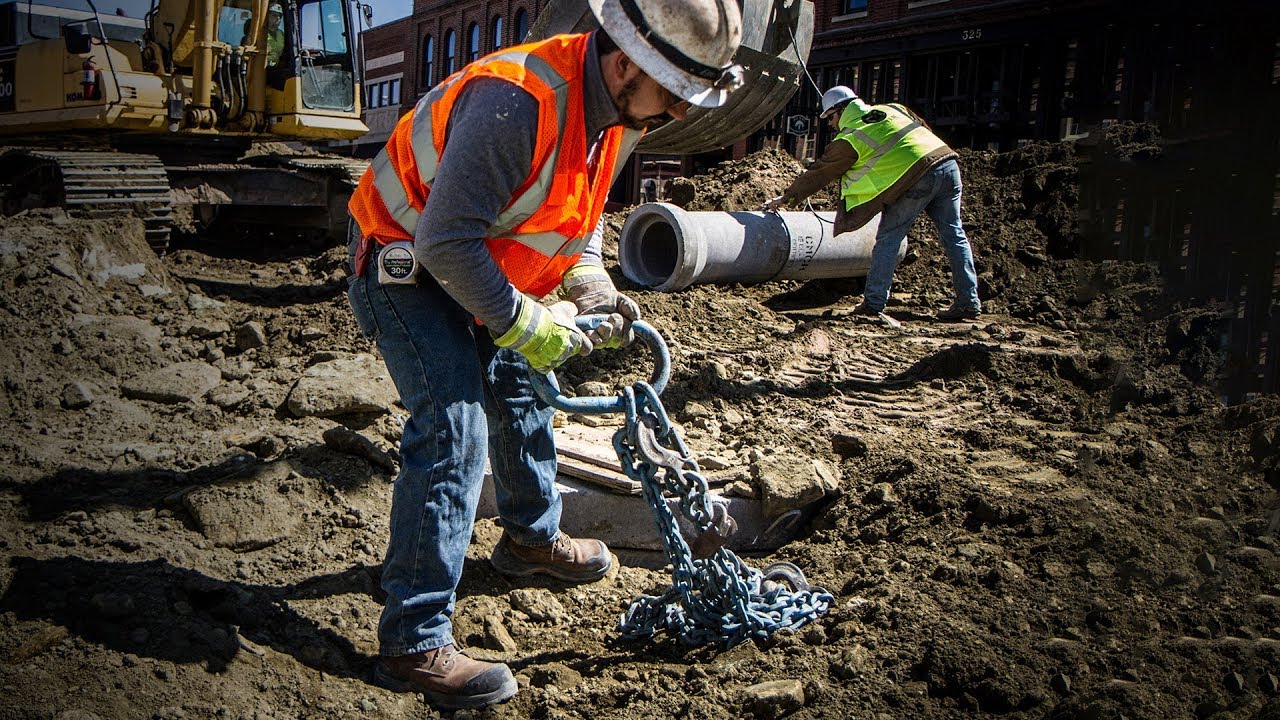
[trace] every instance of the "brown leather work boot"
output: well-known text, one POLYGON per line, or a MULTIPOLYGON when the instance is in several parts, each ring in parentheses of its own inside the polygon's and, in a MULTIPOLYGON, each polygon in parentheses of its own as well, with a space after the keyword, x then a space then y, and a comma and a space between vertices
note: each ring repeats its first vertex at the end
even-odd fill
POLYGON ((516 694, 519 686, 507 665, 476 660, 469 657, 452 644, 425 652, 404 656, 383 656, 374 669, 374 683, 397 692, 423 692, 428 703, 440 709, 456 709, 477 708, 507 700, 516 694))
POLYGON ((597 539, 575 540, 561 531, 553 544, 539 547, 530 547, 518 544, 504 532, 491 557, 491 563, 500 573, 512 577, 523 577, 539 574, 547 575, 563 580, 577 582, 589 582, 602 578, 612 568, 612 556, 606 545, 597 539))

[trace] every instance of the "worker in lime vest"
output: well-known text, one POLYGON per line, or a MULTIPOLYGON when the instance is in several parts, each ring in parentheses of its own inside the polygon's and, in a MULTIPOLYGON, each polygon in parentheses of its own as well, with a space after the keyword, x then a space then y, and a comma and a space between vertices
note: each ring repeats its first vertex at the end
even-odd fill
POLYGON ((283 11, 280 3, 270 3, 265 26, 265 34, 267 49, 267 67, 273 67, 279 62, 284 46, 284 34, 281 24, 283 11))
POLYGON ((462 68, 425 94, 400 121, 352 194, 349 301, 362 334, 375 342, 409 414, 400 442, 401 470, 395 481, 381 581, 386 597, 378 631, 380 656, 373 679, 391 690, 422 693, 437 709, 477 708, 515 695, 518 685, 507 664, 472 659, 456 645, 451 621, 488 460, 503 534, 489 556, 492 567, 510 577, 541 575, 572 583, 599 581, 615 565, 609 549, 598 539, 573 539, 560 530, 562 503, 555 486, 557 463, 551 421, 555 411, 534 394, 529 372, 548 372, 575 355, 626 343, 640 308, 614 286, 602 260, 600 219, 610 187, 646 128, 684 117, 691 105, 719 107, 742 82, 742 68, 731 61, 742 39, 742 14, 735 0, 587 0, 601 29, 587 34, 564 34, 500 50, 462 68), (578 314, 607 314, 607 322, 587 333, 574 326, 578 314))
POLYGON ((780 195, 763 204, 768 212, 802 201, 839 177, 842 201, 837 208, 836 234, 860 228, 877 214, 881 215, 862 302, 856 308, 857 314, 880 315, 887 302, 901 244, 920 213, 926 211, 934 223, 950 263, 954 300, 948 308, 938 311, 937 317, 944 320, 974 319, 982 312, 971 248, 960 221, 962 183, 956 153, 928 129, 922 120, 902 104, 867 105, 847 86, 835 86, 822 96, 822 115, 838 133, 821 156, 780 195))

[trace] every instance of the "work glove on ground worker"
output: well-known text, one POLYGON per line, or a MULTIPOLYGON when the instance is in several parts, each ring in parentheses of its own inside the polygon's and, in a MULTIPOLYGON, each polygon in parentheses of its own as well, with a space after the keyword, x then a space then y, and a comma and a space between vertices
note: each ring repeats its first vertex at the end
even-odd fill
POLYGON ((602 266, 586 263, 581 263, 571 268, 564 276, 561 284, 565 295, 576 307, 578 314, 607 314, 608 318, 587 335, 595 348, 615 348, 628 345, 635 339, 631 326, 632 321, 640 319, 639 306, 627 296, 617 291, 610 277, 602 266))
POLYGON ((549 308, 522 295, 515 322, 507 332, 494 340, 499 347, 513 349, 525 356, 533 369, 540 373, 548 373, 575 355, 586 355, 592 351, 593 345, 587 334, 575 326, 576 306, 571 302, 565 301, 556 303, 549 308))
POLYGON ((784 205, 784 196, 779 195, 766 201, 761 205, 760 210, 763 212, 778 212, 780 208, 784 205))

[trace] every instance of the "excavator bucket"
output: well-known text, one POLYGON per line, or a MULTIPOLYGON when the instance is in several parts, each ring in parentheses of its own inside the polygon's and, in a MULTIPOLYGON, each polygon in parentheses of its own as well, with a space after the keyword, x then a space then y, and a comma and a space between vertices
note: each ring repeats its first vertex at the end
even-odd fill
MULTIPOLYGON (((731 95, 727 103, 719 108, 692 107, 683 121, 668 124, 647 133, 637 148, 641 152, 663 154, 689 154, 715 150, 735 142, 765 125, 786 103, 798 88, 813 39, 814 8, 811 0, 742 0, 743 38, 735 58, 744 68, 745 85, 731 95)), ((530 32, 530 40, 542 39, 556 34, 589 31, 599 27, 585 0, 550 0, 530 32)))

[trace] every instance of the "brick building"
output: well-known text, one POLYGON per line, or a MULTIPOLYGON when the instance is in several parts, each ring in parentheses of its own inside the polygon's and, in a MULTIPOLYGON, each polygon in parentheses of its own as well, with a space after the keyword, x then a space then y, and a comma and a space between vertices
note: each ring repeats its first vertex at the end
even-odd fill
POLYGON ((502 47, 518 43, 527 33, 545 0, 416 0, 412 15, 361 32, 365 61, 365 121, 371 131, 355 142, 334 144, 349 147, 349 151, 359 156, 371 157, 381 149, 399 117, 435 84, 470 61, 502 47))

